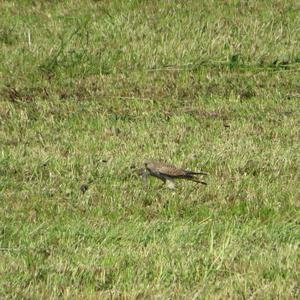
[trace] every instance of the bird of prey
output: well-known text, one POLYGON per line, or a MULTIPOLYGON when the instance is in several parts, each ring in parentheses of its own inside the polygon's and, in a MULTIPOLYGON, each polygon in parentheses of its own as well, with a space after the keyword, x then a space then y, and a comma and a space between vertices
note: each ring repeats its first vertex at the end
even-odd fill
POLYGON ((145 161, 145 169, 147 170, 148 174, 157 178, 161 180, 171 188, 174 190, 175 186, 173 182, 174 179, 184 179, 192 181, 206 185, 207 183, 198 179, 195 175, 207 175, 207 173, 202 171, 196 172, 178 168, 170 164, 157 161, 147 161, 149 160, 145 161))

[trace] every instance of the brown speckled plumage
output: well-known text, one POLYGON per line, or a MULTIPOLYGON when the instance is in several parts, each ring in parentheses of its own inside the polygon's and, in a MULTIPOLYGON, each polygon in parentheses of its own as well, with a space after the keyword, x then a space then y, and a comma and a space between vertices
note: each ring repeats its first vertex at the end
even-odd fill
POLYGON ((173 165, 167 163, 156 161, 145 161, 145 167, 149 174, 160 179, 166 183, 167 180, 180 179, 184 179, 189 180, 206 185, 206 182, 200 180, 195 176, 200 175, 207 175, 207 173, 202 171, 196 172, 178 168, 173 165))

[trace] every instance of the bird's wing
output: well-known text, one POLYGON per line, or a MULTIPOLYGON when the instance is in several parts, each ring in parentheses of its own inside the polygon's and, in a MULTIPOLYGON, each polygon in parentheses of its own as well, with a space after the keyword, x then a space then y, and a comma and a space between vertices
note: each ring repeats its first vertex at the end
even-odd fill
POLYGON ((185 170, 179 169, 171 165, 167 164, 162 164, 156 169, 162 174, 164 174, 172 177, 185 176, 186 174, 185 170))

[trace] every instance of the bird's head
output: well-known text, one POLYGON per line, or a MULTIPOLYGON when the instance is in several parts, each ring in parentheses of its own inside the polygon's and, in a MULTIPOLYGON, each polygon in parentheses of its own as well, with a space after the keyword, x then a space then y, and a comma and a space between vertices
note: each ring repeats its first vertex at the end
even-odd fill
POLYGON ((144 163, 145 168, 148 169, 151 165, 152 164, 150 160, 145 160, 144 163))

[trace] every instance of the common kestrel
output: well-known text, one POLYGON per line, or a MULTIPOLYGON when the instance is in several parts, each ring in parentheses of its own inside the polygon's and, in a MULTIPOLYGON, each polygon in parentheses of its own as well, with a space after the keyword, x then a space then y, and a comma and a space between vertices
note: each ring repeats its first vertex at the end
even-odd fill
POLYGON ((150 175, 160 179, 161 180, 170 187, 173 188, 175 187, 173 181, 175 179, 184 179, 189 180, 206 185, 207 183, 198 179, 195 175, 207 175, 207 173, 202 171, 197 171, 197 172, 181 169, 174 166, 170 164, 157 161, 147 161, 149 160, 145 161, 145 167, 147 171, 150 175))

